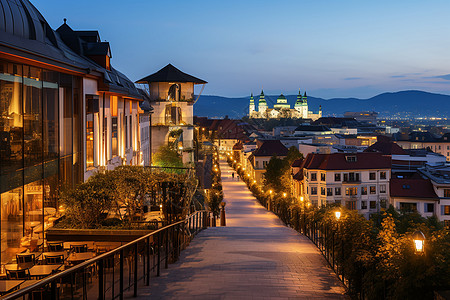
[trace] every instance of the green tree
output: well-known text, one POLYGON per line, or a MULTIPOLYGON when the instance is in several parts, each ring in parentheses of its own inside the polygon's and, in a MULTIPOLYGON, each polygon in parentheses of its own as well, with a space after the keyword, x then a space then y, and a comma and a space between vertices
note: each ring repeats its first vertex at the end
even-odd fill
POLYGON ((183 167, 183 163, 181 157, 176 150, 171 149, 169 146, 164 145, 159 148, 158 152, 154 153, 152 157, 153 164, 154 166, 163 167, 183 167))
POLYGON ((265 186, 269 189, 271 189, 278 193, 283 191, 282 176, 284 172, 285 165, 285 161, 281 159, 279 159, 275 154, 270 160, 266 167, 266 171, 264 175, 264 182, 265 186))

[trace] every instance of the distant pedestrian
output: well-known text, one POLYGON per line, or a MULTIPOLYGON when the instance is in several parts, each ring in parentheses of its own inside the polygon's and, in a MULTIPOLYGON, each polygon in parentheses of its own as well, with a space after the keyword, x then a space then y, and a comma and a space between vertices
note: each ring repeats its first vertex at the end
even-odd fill
POLYGON ((234 172, 232 172, 232 179, 234 179, 234 172))
POLYGON ((239 175, 237 175, 237 181, 239 181, 239 175))

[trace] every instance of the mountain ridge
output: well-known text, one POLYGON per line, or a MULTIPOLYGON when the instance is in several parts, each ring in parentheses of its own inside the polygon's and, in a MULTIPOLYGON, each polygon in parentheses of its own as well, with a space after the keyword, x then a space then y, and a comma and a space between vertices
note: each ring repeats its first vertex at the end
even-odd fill
MULTIPOLYGON (((317 97, 308 96, 308 100, 309 110, 317 111, 321 105, 324 116, 342 116, 345 111, 375 111, 379 113, 381 117, 393 116, 416 117, 447 117, 450 113, 450 95, 437 93, 433 93, 417 90, 407 90, 395 92, 385 92, 367 99, 353 98, 337 98, 325 99, 317 97)), ((248 114, 248 109, 250 96, 244 97, 227 97, 211 95, 202 95, 194 106, 194 114, 198 116, 206 116, 212 118, 221 118, 227 116, 231 118, 240 118, 248 114)), ((270 107, 273 107, 279 95, 266 95, 265 99, 270 107)), ((297 95, 285 95, 292 108, 295 103, 297 95)), ((254 96, 256 106, 260 95, 254 96)))

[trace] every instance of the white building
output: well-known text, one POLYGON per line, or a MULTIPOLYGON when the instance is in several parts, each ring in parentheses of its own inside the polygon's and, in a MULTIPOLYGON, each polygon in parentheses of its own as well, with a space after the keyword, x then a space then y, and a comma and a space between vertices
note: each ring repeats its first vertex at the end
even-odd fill
POLYGON ((185 73, 169 64, 157 72, 141 79, 136 82, 139 84, 144 84, 148 88, 150 99, 150 104, 153 108, 153 114, 151 120, 151 152, 154 153, 158 151, 161 146, 167 144, 170 139, 174 140, 170 142, 176 143, 183 156, 183 163, 190 163, 194 162, 194 157, 193 153, 194 147, 194 138, 193 105, 196 99, 194 99, 194 86, 197 84, 205 84, 208 82, 185 73))
POLYGON ((269 108, 266 101, 265 96, 262 90, 259 98, 258 109, 256 111, 256 106, 253 94, 251 94, 249 106, 249 118, 263 118, 267 119, 282 118, 305 119, 309 119, 316 120, 322 117, 322 109, 319 105, 319 110, 316 114, 308 109, 308 105, 306 91, 302 97, 299 89, 296 102, 293 109, 287 102, 287 98, 282 94, 277 98, 277 102, 273 108, 269 108))
POLYGON ((320 206, 332 203, 338 203, 350 209, 355 209, 367 217, 372 213, 377 212, 383 207, 386 207, 389 197, 389 181, 391 169, 391 162, 390 158, 378 153, 355 153, 351 154, 343 153, 334 153, 332 154, 309 154, 304 161, 300 172, 303 172, 303 177, 300 177, 302 181, 304 194, 295 196, 299 197, 303 196, 305 200, 314 205, 320 206))

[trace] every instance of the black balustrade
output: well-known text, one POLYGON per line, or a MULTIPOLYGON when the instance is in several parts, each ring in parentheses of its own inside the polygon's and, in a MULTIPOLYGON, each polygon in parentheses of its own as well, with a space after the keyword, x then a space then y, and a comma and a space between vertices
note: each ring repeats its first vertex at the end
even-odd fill
POLYGON ((37 283, 5 296, 3 299, 33 299, 38 292, 44 299, 122 299, 126 293, 137 297, 139 290, 139 284, 150 285, 150 277, 160 276, 161 264, 168 268, 169 263, 177 261, 182 250, 185 249, 194 236, 207 226, 206 221, 210 217, 210 212, 204 211, 199 211, 192 214, 186 219, 156 230, 127 244, 44 279, 37 283))

